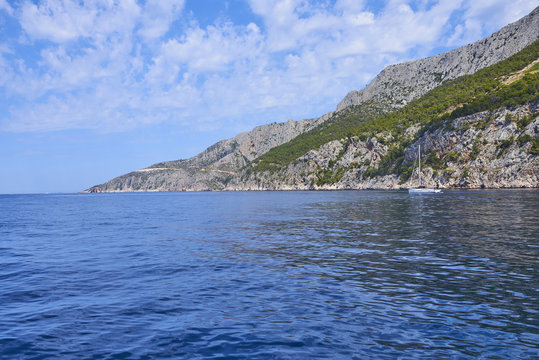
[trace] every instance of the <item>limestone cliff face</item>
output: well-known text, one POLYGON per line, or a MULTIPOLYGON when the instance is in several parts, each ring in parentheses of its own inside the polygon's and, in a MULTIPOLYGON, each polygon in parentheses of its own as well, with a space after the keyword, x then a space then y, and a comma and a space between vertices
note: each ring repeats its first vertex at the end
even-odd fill
MULTIPOLYGON (((259 127, 256 135, 249 133, 240 134, 242 141, 238 143, 238 137, 220 143, 206 151, 200 159, 210 159, 209 163, 197 162, 193 159, 177 162, 163 163, 116 178, 98 188, 91 188, 90 192, 149 191, 194 191, 217 190, 239 191, 252 190, 321 190, 354 189, 399 189, 417 186, 417 167, 413 169, 410 178, 405 181, 394 175, 369 177, 369 168, 376 168, 383 156, 388 153, 389 148, 386 144, 389 139, 380 134, 364 140, 357 137, 329 142, 317 149, 310 151, 285 168, 275 173, 250 174, 245 171, 229 171, 231 164, 236 161, 236 166, 247 163, 247 155, 241 151, 253 152, 249 142, 254 137, 271 138, 273 134, 297 123, 272 124, 273 132, 259 127), (318 182, 329 173, 330 181, 323 184, 318 182), (230 151, 225 157, 219 157, 214 154, 230 151), (206 168, 194 167, 201 164, 209 164, 206 168), (235 141, 238 145, 229 145, 235 141)), ((426 186, 442 188, 490 188, 539 187, 539 154, 532 152, 532 143, 539 135, 539 103, 532 103, 512 109, 501 108, 495 111, 487 111, 447 121, 442 127, 425 133, 406 148, 405 161, 413 163, 417 160, 419 144, 422 150, 422 181, 426 186), (524 128, 520 124, 520 120, 526 117, 533 119, 524 128), (436 164, 444 164, 443 170, 436 170, 436 164)), ((419 126, 412 126, 407 131, 412 137, 419 130, 419 126)))
MULTIPOLYGON (((214 144, 201 153, 189 159, 159 163, 121 176, 85 191, 90 192, 238 190, 399 188, 410 184, 401 184, 396 176, 370 177, 366 175, 388 151, 384 137, 373 137, 365 141, 356 138, 333 141, 307 153, 278 173, 250 174, 248 170, 250 162, 272 149, 321 124, 349 106, 373 101, 386 111, 401 107, 444 82, 476 71, 505 59, 519 51, 539 38, 539 7, 526 17, 505 27, 488 38, 458 49, 429 58, 391 66, 383 70, 364 90, 351 92, 337 105, 337 110, 315 119, 268 124, 214 144)), ((427 152, 433 151, 446 162, 447 167, 443 173, 426 167, 425 177, 433 185, 444 187, 462 186, 469 187, 537 187, 537 156, 529 152, 531 141, 507 145, 510 137, 524 139, 511 122, 496 121, 481 131, 481 144, 475 140, 479 135, 471 130, 473 125, 466 132, 444 129, 437 133, 428 133, 419 139, 427 152), (447 153, 452 151, 464 154, 456 164, 447 159, 447 153), (494 149, 505 139, 503 151, 494 149), (465 157, 472 150, 474 159, 465 157), (479 148, 482 155, 476 155, 479 148)), ((537 137, 537 120, 526 129, 530 137, 537 137)), ((518 112, 534 113, 536 108, 519 108, 515 116, 520 116, 518 112)), ((502 119, 504 109, 488 116, 502 119)), ((407 148, 407 157, 413 156, 415 147, 407 148)), ((460 122, 470 121, 462 118, 454 124, 458 130, 460 122)), ((408 132, 413 135, 418 128, 409 128, 408 132)))
POLYGON ((483 68, 487 67, 505 59, 518 52, 539 38, 539 7, 520 20, 505 27, 488 37, 484 39, 460 48, 438 55, 423 59, 390 66, 381 71, 364 90, 349 92, 337 106, 336 110, 339 111, 351 105, 357 105, 372 99, 377 99, 394 108, 404 106, 412 100, 424 94, 448 80, 455 79, 461 76, 472 74, 483 68))
MULTIPOLYGON (((449 188, 488 188, 539 187, 539 154, 532 152, 532 143, 539 135, 539 103, 532 103, 513 109, 499 109, 495 111, 487 111, 447 121, 445 125, 433 131, 427 131, 413 143, 406 148, 405 160, 411 164, 417 159, 419 144, 422 150, 422 183, 430 187, 449 188), (519 121, 526 117, 534 120, 522 128, 519 121), (438 166, 444 170, 436 170, 438 166)), ((413 169, 412 175, 406 182, 394 175, 369 177, 369 168, 377 168, 382 157, 388 153, 387 139, 382 133, 362 141, 357 137, 329 142, 317 149, 312 150, 284 169, 275 173, 254 174, 233 178, 227 185, 226 190, 317 190, 352 189, 397 189, 417 186, 418 181, 417 168, 413 169), (323 177, 327 183, 318 185, 323 177)), ((408 132, 412 136, 418 131, 418 127, 409 127, 408 132)))
POLYGON ((241 133, 232 138, 218 142, 190 159, 158 163, 146 168, 129 173, 113 179, 101 185, 95 186, 87 190, 87 192, 124 192, 147 191, 186 191, 223 190, 230 179, 239 173, 241 169, 251 161, 274 147, 289 141, 298 135, 313 128, 328 119, 333 113, 329 113, 319 118, 297 121, 290 120, 284 123, 275 123, 256 127, 252 131, 241 133))

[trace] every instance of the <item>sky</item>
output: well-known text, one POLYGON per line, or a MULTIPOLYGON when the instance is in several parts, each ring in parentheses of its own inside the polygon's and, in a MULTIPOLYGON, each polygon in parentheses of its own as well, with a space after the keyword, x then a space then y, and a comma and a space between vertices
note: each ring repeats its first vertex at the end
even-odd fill
POLYGON ((434 55, 483 38, 526 15, 539 4, 537 0, 311 0, 97 0, 93 1, 43 0, 0 0, 0 193, 78 192, 123 174, 158 162, 192 157, 217 141, 266 123, 317 117, 333 109, 350 90, 360 90, 387 65, 434 55))

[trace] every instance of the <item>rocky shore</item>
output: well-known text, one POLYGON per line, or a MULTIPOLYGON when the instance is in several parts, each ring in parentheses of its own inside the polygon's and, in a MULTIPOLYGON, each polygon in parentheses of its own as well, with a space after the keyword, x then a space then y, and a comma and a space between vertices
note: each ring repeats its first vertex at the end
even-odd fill
MULTIPOLYGON (((539 39, 539 6, 527 16, 480 41, 433 57, 387 67, 363 90, 350 92, 338 105, 336 109, 318 118, 264 125, 213 145, 190 159, 157 163, 146 168, 131 172, 84 191, 91 192, 262 190, 371 189, 396 189, 412 187, 417 175, 412 167, 399 174, 379 172, 382 159, 390 155, 391 146, 396 145, 391 132, 346 136, 312 148, 286 165, 272 170, 254 171, 253 166, 262 156, 277 147, 338 120, 340 116, 351 109, 374 104, 380 116, 405 107, 439 86, 465 75, 473 74, 514 55, 539 39)), ((539 187, 539 164, 537 140, 539 133, 537 97, 532 101, 516 106, 505 106, 445 121, 443 125, 426 131, 417 123, 405 129, 406 136, 414 142, 402 144, 406 164, 413 164, 420 144, 425 155, 422 176, 428 186, 443 188, 484 188, 539 187)), ((539 59, 535 58, 526 68, 504 80, 506 84, 516 81, 526 73, 535 74, 539 59)), ((455 104, 448 112, 463 104, 455 104)), ((499 83, 501 79, 488 79, 499 83)))

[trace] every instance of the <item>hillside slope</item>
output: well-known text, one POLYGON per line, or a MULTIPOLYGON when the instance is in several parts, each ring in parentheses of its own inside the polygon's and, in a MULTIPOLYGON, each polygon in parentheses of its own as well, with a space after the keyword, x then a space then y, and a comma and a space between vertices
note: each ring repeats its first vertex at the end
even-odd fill
MULTIPOLYGON (((539 123, 537 119, 539 99, 539 39, 510 58, 470 75, 447 82, 398 110, 370 119, 358 121, 355 127, 348 129, 346 136, 328 141, 287 163, 271 160, 290 145, 286 144, 270 151, 255 161, 255 166, 248 169, 242 178, 229 184, 229 189, 329 189, 404 188, 412 186, 413 162, 420 144, 426 155, 423 159, 426 171, 424 176, 431 185, 442 187, 539 187, 539 123)), ((324 134, 311 131, 296 138, 291 143, 302 141, 309 145, 316 142, 313 138, 324 138, 324 134)), ((350 107, 349 116, 353 118, 354 107, 350 107)))
MULTIPOLYGON (((516 53, 539 38, 539 7, 527 16, 484 39, 473 44, 429 58, 392 66, 385 69, 362 91, 349 93, 337 107, 337 111, 315 119, 265 125, 227 140, 222 141, 210 147, 200 154, 190 159, 159 163, 146 168, 132 172, 86 190, 92 192, 139 191, 226 190, 269 189, 358 188, 371 187, 357 181, 341 182, 350 177, 348 167, 358 168, 354 161, 347 165, 343 163, 336 168, 332 155, 321 149, 331 148, 335 141, 342 143, 351 140, 354 134, 365 140, 374 130, 365 131, 361 127, 366 124, 372 124, 384 114, 393 114, 396 109, 409 108, 409 104, 429 91, 464 74, 471 74, 516 53), (313 155, 313 151, 326 158, 317 159, 317 168, 307 167, 298 173, 289 171, 313 155)), ((401 132, 406 131, 411 137, 418 130, 417 124, 399 124, 401 132), (416 126, 415 130, 407 130, 408 126, 416 126)), ((373 170, 376 162, 385 152, 381 151, 370 166, 363 170, 375 175, 384 175, 373 170)), ((453 183, 447 182, 446 186, 457 186, 453 183)), ((379 184, 371 179, 371 184, 379 184)), ((338 153, 347 153, 341 149, 338 153)), ((398 187, 394 184, 389 187, 398 187)))
POLYGON ((539 38, 539 6, 528 15, 516 22, 508 25, 484 39, 454 50, 431 57, 389 66, 376 76, 364 90, 349 92, 337 106, 336 110, 338 111, 352 105, 358 105, 366 101, 375 99, 384 102, 389 106, 396 108, 403 106, 448 80, 475 73, 479 70, 501 61, 518 52, 539 38))
POLYGON ((218 142, 197 155, 189 159, 163 162, 115 178, 104 184, 92 187, 86 192, 124 192, 147 191, 222 190, 228 181, 250 162, 274 147, 289 141, 298 135, 309 130, 328 119, 328 115, 318 118, 299 121, 290 120, 284 123, 275 123, 259 126, 249 132, 241 133, 232 138, 218 142))

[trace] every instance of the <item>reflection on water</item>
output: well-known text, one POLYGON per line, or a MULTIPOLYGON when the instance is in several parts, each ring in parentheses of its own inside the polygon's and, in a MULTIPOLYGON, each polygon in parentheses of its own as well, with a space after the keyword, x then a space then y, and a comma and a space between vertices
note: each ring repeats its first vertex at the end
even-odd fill
POLYGON ((122 358, 165 357, 208 358, 415 358, 529 358, 538 357, 539 330, 538 323, 539 193, 534 190, 490 191, 446 191, 441 194, 413 195, 403 192, 296 192, 153 194, 46 197, 0 197, 0 245, 2 249, 0 279, 5 290, 0 296, 0 318, 7 319, 0 327, 0 354, 48 357, 103 357, 122 358))

